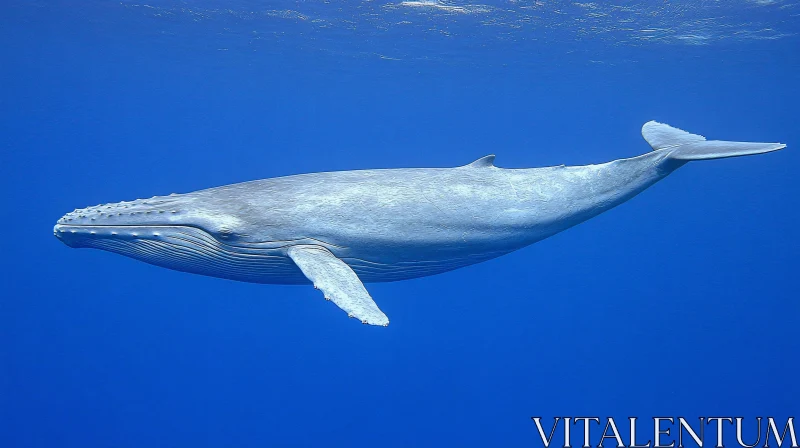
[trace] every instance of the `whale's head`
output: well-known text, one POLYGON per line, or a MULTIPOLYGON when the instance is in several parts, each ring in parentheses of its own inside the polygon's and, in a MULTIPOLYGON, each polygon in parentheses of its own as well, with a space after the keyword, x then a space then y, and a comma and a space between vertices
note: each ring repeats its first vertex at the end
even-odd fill
MULTIPOLYGON (((234 201, 219 192, 215 194, 198 192, 182 195, 175 195, 93 206, 75 210, 60 218, 54 228, 54 235, 68 246, 76 248, 96 248, 120 254, 156 265, 183 271, 247 281, 262 281, 259 271, 275 269, 271 264, 285 265, 281 255, 282 243, 275 241, 265 241, 258 235, 253 235, 251 217, 255 212, 246 205, 246 201, 234 201)), ((292 272, 287 272, 287 280, 291 280, 292 272)))
POLYGON ((247 236, 243 231, 243 218, 241 210, 236 210, 223 200, 217 200, 209 195, 194 193, 183 195, 172 194, 168 196, 98 205, 74 210, 59 219, 54 229, 54 235, 70 247, 96 247, 96 242, 114 237, 157 241, 159 236, 170 233, 175 228, 191 228, 202 232, 208 236, 221 241, 230 242, 247 236))

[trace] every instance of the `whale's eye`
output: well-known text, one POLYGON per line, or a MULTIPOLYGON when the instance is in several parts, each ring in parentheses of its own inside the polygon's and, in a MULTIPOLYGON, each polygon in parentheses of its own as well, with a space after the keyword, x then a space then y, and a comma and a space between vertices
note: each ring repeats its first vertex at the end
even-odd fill
POLYGON ((236 236, 232 229, 231 229, 227 227, 221 227, 218 232, 218 236, 222 239, 227 240, 232 239, 236 236))

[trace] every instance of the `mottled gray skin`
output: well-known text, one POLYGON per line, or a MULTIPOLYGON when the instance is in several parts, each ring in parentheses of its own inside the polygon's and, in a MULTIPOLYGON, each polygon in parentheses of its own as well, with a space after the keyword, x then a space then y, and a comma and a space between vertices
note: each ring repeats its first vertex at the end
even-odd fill
POLYGON ((537 242, 623 203, 686 163, 669 157, 669 151, 655 151, 636 157, 597 165, 524 169, 503 169, 492 166, 492 156, 463 167, 439 169, 392 169, 315 173, 253 181, 184 194, 91 207, 69 213, 58 221, 54 233, 69 246, 101 248, 172 269, 249 282, 294 284, 310 283, 286 253, 291 245, 310 244, 323 246, 349 265, 363 282, 393 281, 431 275, 484 261, 537 242))

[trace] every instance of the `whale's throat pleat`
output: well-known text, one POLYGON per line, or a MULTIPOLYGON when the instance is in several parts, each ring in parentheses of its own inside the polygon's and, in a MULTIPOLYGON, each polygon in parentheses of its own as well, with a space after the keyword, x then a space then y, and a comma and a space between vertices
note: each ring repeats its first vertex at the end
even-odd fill
POLYGON ((260 283, 304 284, 308 282, 293 262, 281 254, 281 245, 269 245, 274 247, 252 247, 238 246, 222 243, 200 230, 189 228, 172 227, 166 230, 162 229, 149 230, 146 234, 144 230, 116 231, 114 235, 99 235, 97 231, 75 239, 72 244, 76 247, 94 248, 116 253, 154 265, 180 271, 240 281, 260 283))

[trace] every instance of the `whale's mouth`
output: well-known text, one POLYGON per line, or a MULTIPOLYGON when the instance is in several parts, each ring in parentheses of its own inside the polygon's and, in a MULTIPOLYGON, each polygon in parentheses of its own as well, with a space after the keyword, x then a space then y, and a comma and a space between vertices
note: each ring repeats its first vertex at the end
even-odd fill
POLYGON ((102 240, 123 241, 159 240, 164 237, 184 232, 195 233, 199 231, 212 238, 210 234, 199 229, 186 226, 164 225, 149 225, 145 226, 135 225, 84 225, 56 224, 53 230, 55 236, 69 247, 96 247, 95 242, 102 240))
POLYGON ((94 248, 121 254, 157 265, 174 264, 168 261, 223 258, 226 256, 239 254, 245 248, 229 247, 215 238, 207 232, 199 228, 181 225, 83 225, 55 224, 54 235, 66 245, 75 248, 94 248))
POLYGON ((95 248, 119 254, 155 265, 181 271, 251 282, 294 283, 305 283, 308 281, 285 254, 286 248, 294 243, 285 241, 250 243, 239 242, 235 243, 221 241, 199 227, 180 225, 82 225, 57 224, 54 228, 54 234, 65 244, 74 248, 95 248))
POLYGON ((228 241, 222 241, 198 226, 169 224, 159 225, 86 225, 56 224, 54 228, 54 235, 66 245, 76 248, 96 248, 115 251, 110 248, 120 245, 144 245, 161 244, 179 246, 186 249, 201 250, 205 253, 219 251, 231 254, 256 255, 269 251, 278 250, 288 246, 290 242, 281 241, 275 242, 249 242, 239 241, 235 243, 228 241))

